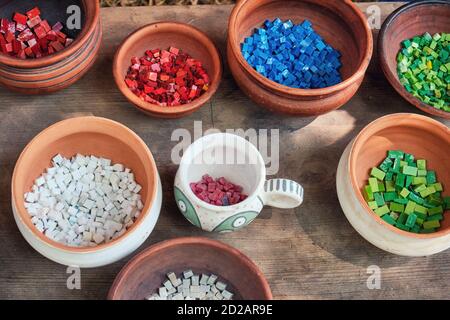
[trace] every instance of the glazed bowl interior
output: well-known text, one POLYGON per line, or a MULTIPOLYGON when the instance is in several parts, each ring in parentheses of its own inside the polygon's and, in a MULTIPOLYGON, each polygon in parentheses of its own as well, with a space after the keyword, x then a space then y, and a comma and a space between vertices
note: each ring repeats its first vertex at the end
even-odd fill
MULTIPOLYGON (((56 22, 60 22, 65 25, 68 18, 67 9, 70 6, 74 5, 78 6, 81 10, 82 28, 85 23, 85 12, 84 14, 85 7, 82 0, 29 0, 25 1, 21 0, 0 0, 1 16, 6 17, 11 21, 13 15, 17 12, 24 14, 28 11, 37 6, 41 11, 41 18, 47 20, 52 27, 56 22)), ((75 39, 79 34, 81 30, 70 30, 66 27, 64 31, 69 37, 75 39)))
POLYGON ((13 175, 12 188, 14 204, 23 223, 37 235, 40 239, 57 247, 72 251, 96 250, 108 245, 112 245, 114 241, 92 248, 77 248, 65 246, 49 239, 37 230, 31 222, 31 218, 24 205, 24 194, 30 191, 36 179, 44 173, 46 169, 52 166, 51 160, 55 155, 60 154, 67 158, 75 156, 76 154, 89 155, 111 159, 113 163, 121 163, 127 168, 131 169, 135 176, 136 182, 142 186, 141 195, 144 206, 142 214, 131 228, 121 237, 115 241, 119 241, 135 228, 146 215, 155 196, 156 182, 156 168, 152 157, 145 145, 134 133, 121 124, 106 119, 94 117, 84 117, 66 120, 58 123, 46 129, 33 139, 24 150, 17 163, 13 175))
MULTIPOLYGON (((189 187, 190 183, 199 182, 206 173, 215 179, 222 177, 233 183, 243 187, 243 192, 250 196, 254 194, 265 180, 266 171, 263 159, 255 147, 246 140, 236 135, 224 134, 212 134, 204 137, 198 140, 186 150, 180 165, 180 176, 185 189, 197 200, 189 187)), ((205 202, 201 204, 207 205, 205 202)))
MULTIPOLYGON (((308 19, 313 25, 314 30, 324 38, 326 42, 342 53, 341 61, 343 65, 340 71, 344 82, 358 71, 364 62, 368 63, 370 56, 367 51, 370 39, 367 34, 367 27, 364 21, 352 6, 342 5, 339 1, 291 0, 287 1, 271 0, 254 1, 250 0, 245 2, 237 13, 234 24, 230 25, 230 33, 235 35, 233 46, 239 51, 239 60, 254 78, 272 82, 254 70, 245 60, 240 52, 240 45, 248 37, 252 35, 255 29, 261 27, 267 19, 272 20, 279 18, 283 20, 292 20, 294 24, 298 24, 308 19)), ((299 92, 318 90, 290 89, 299 92)), ((280 88, 285 87, 277 84, 280 88)))
POLYGON ((119 88, 130 101, 143 110, 161 114, 168 113, 174 114, 194 109, 208 101, 217 89, 219 84, 222 72, 219 54, 216 47, 204 33, 189 25, 172 22, 162 22, 146 26, 138 30, 129 36, 121 46, 116 54, 114 65, 114 77, 119 88), (155 49, 166 50, 171 47, 175 47, 187 53, 193 58, 201 61, 210 78, 210 85, 209 90, 191 103, 175 107, 163 107, 146 102, 137 97, 125 84, 125 78, 130 67, 132 58, 145 56, 146 50, 151 50, 155 49))
POLYGON ((390 16, 385 22, 379 36, 379 54, 384 73, 393 87, 408 101, 423 111, 433 114, 450 118, 450 113, 440 110, 428 105, 416 98, 405 89, 399 80, 397 69, 397 56, 402 47, 402 41, 421 35, 427 32, 431 34, 446 32, 450 34, 450 2, 446 1, 426 1, 421 3, 412 3, 401 8, 390 16))
POLYGON ((82 47, 85 40, 90 31, 95 28, 99 17, 100 7, 98 1, 82 0, 31 0, 27 1, 17 0, 0 0, 1 16, 11 20, 15 12, 25 13, 35 7, 39 7, 41 11, 41 18, 48 21, 52 27, 56 22, 60 22, 66 25, 66 22, 72 13, 67 13, 68 6, 77 5, 81 10, 81 30, 70 30, 66 27, 62 31, 75 40, 71 45, 61 51, 45 57, 34 59, 28 59, 24 60, 2 54, 0 54, 0 63, 2 63, 16 67, 31 68, 39 68, 63 59, 75 52, 82 47))
POLYGON ((450 196, 450 170, 448 170, 450 162, 450 131, 446 126, 426 117, 412 114, 395 114, 378 119, 369 125, 357 136, 350 155, 350 174, 355 194, 368 214, 381 223, 392 229, 405 235, 416 237, 433 237, 450 232, 450 216, 446 213, 438 232, 431 234, 416 234, 400 230, 386 223, 372 212, 363 197, 362 191, 368 180, 371 168, 379 165, 386 158, 388 150, 400 150, 414 155, 416 159, 427 159, 427 170, 435 170, 438 181, 442 183, 444 188, 443 196, 450 196))
POLYGON ((259 270, 249 259, 237 250, 219 242, 207 239, 197 238, 184 238, 167 241, 156 245, 143 252, 131 260, 118 275, 109 294, 109 298, 115 300, 141 300, 157 291, 166 279, 166 273, 175 272, 179 278, 184 270, 191 270, 196 274, 218 275, 220 281, 228 285, 227 290, 235 294, 233 300, 266 300, 272 298, 268 284, 259 270))

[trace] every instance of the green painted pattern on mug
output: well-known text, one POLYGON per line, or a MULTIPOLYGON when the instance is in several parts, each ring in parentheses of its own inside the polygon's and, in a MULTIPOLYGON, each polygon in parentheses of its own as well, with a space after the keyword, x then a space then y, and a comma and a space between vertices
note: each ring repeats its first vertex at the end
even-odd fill
POLYGON ((197 214, 192 204, 182 192, 179 188, 175 187, 174 188, 174 193, 177 205, 180 210, 187 220, 197 227, 201 228, 201 224, 197 214))
POLYGON ((257 198, 261 203, 261 204, 264 208, 265 203, 264 205, 264 202, 260 196, 257 196, 257 198))
POLYGON ((246 226, 254 220, 259 214, 260 213, 252 211, 249 211, 245 212, 239 213, 230 217, 225 220, 214 229, 213 232, 222 232, 233 231, 237 230, 246 226))

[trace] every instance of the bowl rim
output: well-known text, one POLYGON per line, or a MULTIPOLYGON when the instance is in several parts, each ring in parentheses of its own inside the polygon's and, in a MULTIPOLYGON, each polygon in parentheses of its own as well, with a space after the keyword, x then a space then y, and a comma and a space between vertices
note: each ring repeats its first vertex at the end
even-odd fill
POLYGON ((12 67, 28 69, 46 67, 63 60, 67 58, 82 48, 91 36, 100 21, 100 5, 99 1, 95 1, 92 12, 87 10, 88 6, 92 6, 91 1, 87 0, 81 0, 84 7, 84 13, 86 17, 85 24, 73 43, 61 51, 42 58, 30 59, 21 59, 2 54, 0 54, 0 64, 3 64, 12 67))
POLYGON ((211 215, 213 211, 215 215, 222 213, 228 215, 234 213, 241 208, 251 204, 261 193, 262 188, 263 188, 267 178, 266 166, 263 158, 256 146, 239 135, 221 132, 223 133, 217 133, 209 134, 198 139, 191 144, 186 150, 180 162, 179 169, 179 178, 184 192, 191 202, 192 202, 197 206, 209 211, 206 214, 211 215), (187 157, 195 156, 203 151, 203 143, 205 139, 211 139, 220 142, 226 142, 226 138, 236 139, 236 142, 241 142, 248 146, 249 150, 256 155, 257 165, 260 172, 255 189, 245 200, 236 204, 228 206, 218 206, 210 204, 200 199, 195 195, 190 186, 190 182, 183 177, 187 174, 188 168, 191 162, 186 162, 187 157), (196 150, 200 151, 195 154, 191 153, 196 150))
POLYGON ((121 123, 106 118, 93 116, 86 116, 82 117, 76 117, 67 119, 57 122, 38 133, 26 146, 21 153, 15 165, 11 182, 11 188, 12 202, 17 212, 17 216, 21 224, 31 232, 31 235, 41 242, 54 249, 73 254, 86 254, 94 252, 98 252, 106 250, 126 240, 143 222, 150 213, 151 209, 155 200, 158 186, 158 171, 152 154, 145 142, 133 131, 121 123), (51 130, 55 130, 59 127, 64 126, 70 126, 73 122, 88 121, 94 123, 100 122, 114 128, 119 128, 128 132, 135 138, 144 152, 151 170, 154 174, 153 185, 149 185, 149 190, 146 201, 144 203, 144 208, 140 216, 125 234, 107 243, 103 243, 94 247, 72 247, 55 241, 47 237, 43 233, 39 232, 31 222, 31 219, 23 219, 28 216, 28 212, 22 210, 18 203, 23 202, 23 196, 22 191, 17 189, 15 182, 17 178, 19 168, 25 154, 34 144, 39 139, 46 135, 51 130))
MULTIPOLYGON (((367 20, 365 16, 355 3, 350 0, 343 0, 342 5, 346 5, 350 7, 364 27, 367 40, 367 47, 357 70, 350 77, 335 85, 323 88, 313 89, 304 89, 294 88, 280 84, 269 79, 260 74, 248 64, 248 62, 243 58, 235 29, 237 17, 240 12, 245 5, 252 0, 238 1, 233 9, 229 20, 228 29, 228 43, 235 58, 240 66, 251 78, 256 80, 262 86, 282 94, 300 97, 309 97, 329 95, 342 90, 352 85, 359 79, 363 77, 368 67, 372 57, 373 51, 373 36, 367 20)), ((320 6, 325 6, 325 3, 316 3, 320 6)))
POLYGON ((360 204, 363 208, 365 212, 379 224, 385 227, 389 230, 400 235, 418 239, 431 239, 436 238, 450 234, 450 227, 445 230, 440 230, 436 232, 428 234, 417 234, 399 229, 389 224, 375 214, 369 207, 362 195, 362 193, 359 188, 354 174, 356 165, 355 159, 357 156, 355 148, 362 143, 361 140, 365 140, 367 131, 376 126, 382 123, 386 123, 392 120, 393 124, 385 125, 382 129, 388 128, 392 126, 396 126, 399 120, 406 119, 412 120, 418 122, 426 122, 442 130, 450 135, 450 129, 446 126, 438 121, 423 115, 411 113, 396 113, 394 114, 386 115, 375 120, 370 123, 359 132, 352 143, 349 155, 347 162, 349 170, 350 179, 353 191, 360 204))
POLYGON ((450 7, 450 3, 446 0, 416 0, 406 4, 398 8, 389 15, 384 22, 378 36, 378 55, 380 60, 381 68, 385 76, 391 85, 397 92, 401 96, 412 105, 426 113, 438 116, 443 118, 450 119, 450 113, 433 107, 427 104, 415 97, 405 89, 398 79, 397 73, 393 73, 388 66, 387 56, 385 55, 386 49, 384 40, 393 22, 404 13, 419 6, 438 5, 445 5, 450 7))
POLYGON ((223 70, 222 59, 218 49, 214 42, 210 39, 208 35, 199 29, 189 24, 185 23, 169 21, 160 21, 151 23, 139 28, 128 35, 119 46, 115 54, 113 62, 113 73, 114 79, 118 88, 128 101, 135 105, 141 111, 156 115, 173 117, 186 115, 195 111, 208 102, 216 92, 222 80, 223 70), (175 31, 171 30, 172 33, 177 32, 181 29, 188 31, 192 38, 201 43, 205 46, 212 57, 212 63, 218 70, 213 74, 207 71, 211 80, 211 84, 207 92, 191 102, 180 106, 170 107, 164 107, 144 101, 137 96, 126 86, 123 76, 119 70, 118 66, 125 54, 124 50, 127 45, 131 45, 137 41, 142 35, 151 30, 155 33, 176 26, 175 31))
POLYGON ((210 247, 227 253, 238 258, 239 261, 249 268, 250 271, 256 275, 260 283, 264 287, 263 292, 265 300, 272 300, 273 298, 272 292, 267 280, 262 272, 256 264, 246 255, 237 249, 229 245, 219 241, 202 237, 184 237, 161 241, 149 247, 133 257, 121 270, 116 277, 108 293, 107 300, 118 300, 117 292, 121 286, 125 283, 129 275, 133 273, 135 267, 148 257, 165 250, 179 246, 188 245, 193 245, 210 247))

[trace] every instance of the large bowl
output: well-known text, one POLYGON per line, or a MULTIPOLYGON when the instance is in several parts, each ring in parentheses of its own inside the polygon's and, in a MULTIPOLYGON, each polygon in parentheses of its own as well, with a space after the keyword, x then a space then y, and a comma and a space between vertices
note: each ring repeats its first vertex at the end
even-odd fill
POLYGON ((413 154, 419 159, 426 159, 428 168, 436 171, 437 177, 444 187, 444 196, 450 195, 450 173, 449 169, 450 161, 450 129, 441 123, 428 117, 412 114, 394 114, 377 119, 362 130, 358 135, 346 148, 341 158, 337 173, 337 192, 341 206, 347 218, 357 232, 374 245, 384 250, 395 254, 407 256, 428 256, 450 248, 450 214, 446 212, 440 228, 437 232, 429 234, 419 234, 403 231, 387 223, 371 210, 363 197, 362 190, 367 181, 371 168, 379 165, 386 156, 387 150, 401 150, 413 154))
POLYGON ((404 40, 412 38, 418 35, 422 35, 427 32, 431 34, 443 32, 450 33, 450 2, 446 0, 433 0, 431 1, 417 1, 404 5, 392 13, 385 21, 380 32, 378 42, 379 59, 383 72, 390 83, 399 94, 410 103, 421 110, 427 113, 445 118, 450 119, 450 113, 433 107, 421 101, 406 90, 399 80, 397 69, 397 56, 401 48, 401 44, 404 40))
POLYGON ((228 46, 227 51, 230 69, 239 87, 255 102, 273 111, 300 116, 311 116, 323 114, 338 108, 350 100, 361 85, 372 55, 373 47, 372 33, 365 16, 351 0, 325 0, 321 1, 311 0, 243 0, 238 2, 232 12, 229 22, 228 46), (311 21, 315 30, 331 45, 342 53, 342 70, 343 82, 336 85, 321 89, 298 89, 285 86, 272 81, 260 74, 249 65, 241 53, 241 42, 253 33, 254 29, 262 26, 265 20, 279 18, 283 20, 291 19, 295 23, 300 23, 307 19, 311 21))
POLYGON ((219 280, 228 284, 227 290, 235 294, 234 300, 272 300, 272 294, 266 279, 256 265, 247 257, 238 250, 220 242, 204 238, 177 238, 154 245, 133 258, 122 270, 116 278, 107 297, 112 300, 141 300, 157 291, 162 285, 167 273, 174 272, 178 275, 187 270, 192 270, 197 274, 214 274, 218 276, 219 280))
POLYGON ((16 164, 12 179, 12 206, 15 219, 21 233, 33 248, 46 257, 61 264, 83 267, 95 267, 112 263, 128 255, 140 246, 152 232, 160 213, 162 194, 160 179, 152 154, 146 145, 136 134, 126 127, 114 121, 102 118, 92 117, 81 117, 65 120, 57 123, 44 130, 31 141, 22 152, 16 164), (51 160, 57 153, 67 157, 72 157, 78 153, 85 155, 94 155, 110 159, 115 163, 121 163, 134 172, 136 181, 142 186, 141 194, 144 207, 141 214, 132 227, 122 236, 108 243, 93 247, 85 247, 81 248, 67 246, 49 239, 35 228, 24 205, 24 193, 29 191, 37 178, 51 165, 51 160))
POLYGON ((23 13, 35 6, 41 8, 43 19, 47 19, 51 23, 61 22, 65 23, 69 16, 67 10, 69 6, 76 5, 80 6, 82 17, 82 29, 69 31, 68 36, 76 39, 72 44, 60 52, 38 59, 28 59, 24 60, 6 55, 0 53, 0 84, 12 90, 28 94, 42 94, 54 92, 68 87, 77 81, 93 66, 101 46, 102 32, 100 18, 100 6, 99 1, 83 0, 37 0, 25 1, 14 0, 10 1, 3 1, 1 11, 1 16, 11 19, 14 12, 18 11, 23 13))

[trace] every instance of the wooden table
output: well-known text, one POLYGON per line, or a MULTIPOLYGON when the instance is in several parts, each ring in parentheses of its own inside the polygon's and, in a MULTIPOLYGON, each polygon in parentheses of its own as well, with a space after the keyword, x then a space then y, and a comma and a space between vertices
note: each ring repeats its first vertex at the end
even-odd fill
MULTIPOLYGON (((157 20, 177 20, 187 22, 206 30, 216 43, 225 57, 227 21, 232 6, 200 6, 196 7, 161 7, 102 9, 104 32, 103 46, 97 63, 83 79, 67 90, 50 96, 24 96, 1 89, 0 118, 0 167, 0 299, 104 299, 113 279, 129 258, 106 267, 82 270, 82 290, 67 290, 66 285, 66 268, 46 259, 31 248, 18 231, 10 208, 10 181, 15 162, 24 146, 39 132, 51 124, 68 117, 91 114, 116 120, 135 130, 146 142, 154 154, 162 179, 165 198, 160 218, 154 231, 138 252, 161 240, 185 236, 203 236, 218 239, 240 249, 258 264, 268 279, 275 297, 279 299, 307 299, 450 298, 450 250, 428 258, 405 258, 386 253, 373 246, 357 234, 343 215, 336 195, 335 176, 339 158, 345 147, 358 131, 374 119, 395 112, 420 112, 400 97, 391 87, 381 73, 375 56, 361 88, 355 97, 341 109, 317 118, 291 118, 270 113, 250 101, 238 88, 226 67, 222 84, 212 103, 191 116, 183 119, 164 121, 147 117, 133 108, 118 91, 112 79, 111 67, 114 52, 124 37, 138 27, 157 20), (231 128, 280 129, 280 170, 278 176, 291 178, 302 183, 305 189, 305 203, 296 210, 265 209, 260 217, 249 227, 239 232, 225 235, 207 234, 189 225, 176 208, 172 194, 172 185, 177 166, 171 163, 170 149, 177 144, 170 139, 173 129, 184 128, 193 131, 194 121, 202 121, 204 130, 214 127, 223 130, 231 128), (367 267, 371 265, 378 265, 382 271, 381 290, 367 290, 367 267)), ((383 18, 400 4, 381 4, 383 18)), ((370 3, 359 5, 365 11, 370 3)))

